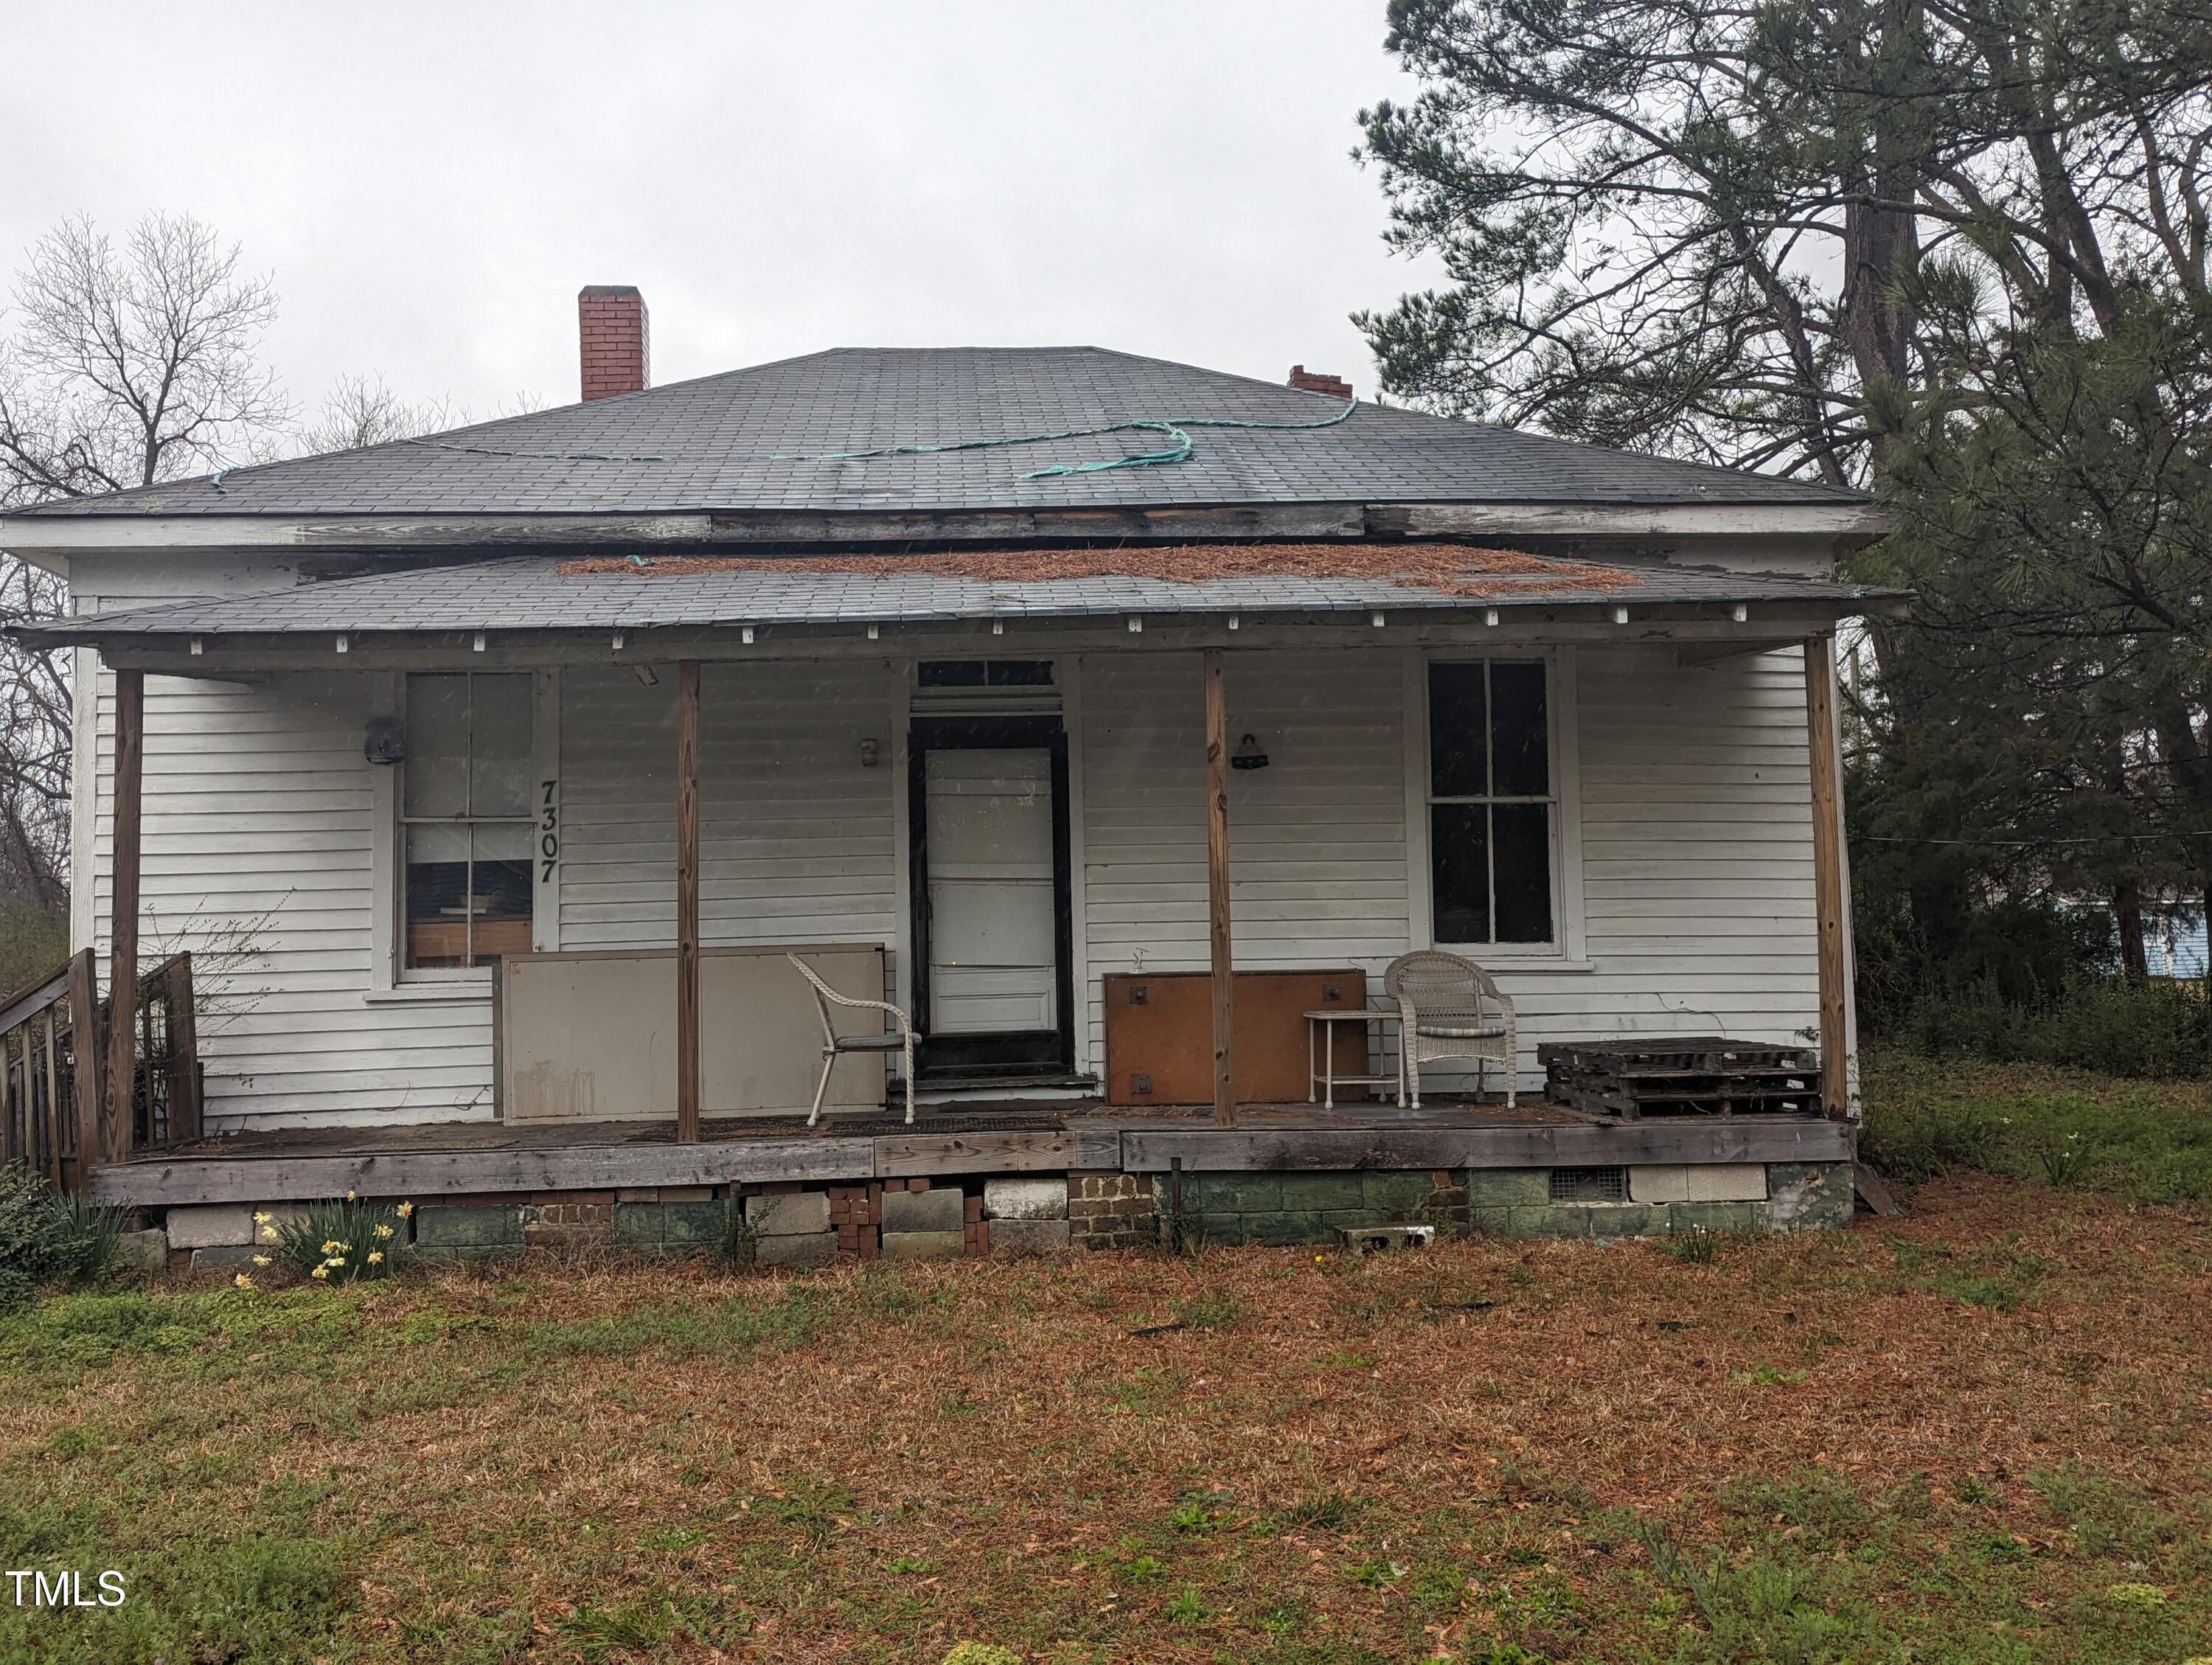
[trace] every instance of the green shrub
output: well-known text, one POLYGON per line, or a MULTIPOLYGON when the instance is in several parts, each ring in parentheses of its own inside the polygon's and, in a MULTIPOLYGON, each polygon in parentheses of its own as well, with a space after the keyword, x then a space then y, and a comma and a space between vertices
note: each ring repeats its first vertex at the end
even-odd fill
POLYGON ((122 1224, 118 1212, 54 1194, 44 1179, 21 1163, 0 1165, 0 1311, 23 1304, 41 1287, 58 1284, 81 1285, 100 1276, 113 1261, 122 1224))
POLYGON ((1993 977, 1966 987, 1923 993, 1905 1010, 1890 1036, 1913 1050, 1936 1058, 1964 1054, 1999 1061, 2040 1062, 2136 1079, 2192 1079, 2212 1071, 2212 1003, 2201 986, 2162 980, 2133 981, 2114 975, 2075 974, 2053 992, 2015 999, 1993 977))
POLYGON ((15 897, 0 897, 0 998, 36 983, 64 966, 70 955, 68 924, 65 915, 50 915, 15 897))

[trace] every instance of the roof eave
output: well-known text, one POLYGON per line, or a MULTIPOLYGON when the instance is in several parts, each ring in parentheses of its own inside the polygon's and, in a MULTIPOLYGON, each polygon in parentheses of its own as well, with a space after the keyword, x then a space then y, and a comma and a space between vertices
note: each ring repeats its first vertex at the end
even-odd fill
POLYGON ((848 544, 1210 537, 1350 538, 1377 535, 1514 538, 1817 538, 1855 548, 1891 530, 1888 511, 1870 500, 1792 503, 1523 501, 1253 502, 1115 508, 666 512, 618 514, 378 513, 357 515, 16 513, 0 517, 0 547, 21 555, 198 550, 389 550, 571 548, 590 544, 714 547, 802 543, 848 544))

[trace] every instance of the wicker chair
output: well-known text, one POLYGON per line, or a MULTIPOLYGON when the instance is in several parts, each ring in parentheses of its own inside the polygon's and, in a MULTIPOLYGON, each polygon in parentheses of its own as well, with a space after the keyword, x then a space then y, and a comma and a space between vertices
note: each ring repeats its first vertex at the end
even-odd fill
POLYGON ((1504 1069, 1507 1108, 1516 1107, 1516 1019, 1513 1004, 1483 969, 1462 957, 1431 949, 1408 953, 1394 961, 1384 972, 1384 990, 1398 1002, 1400 1012, 1400 1103, 1406 1104, 1410 1084, 1412 1107, 1419 1108, 1419 1070, 1423 1064, 1446 1059, 1475 1059, 1477 1093, 1482 1091, 1485 1065, 1497 1061, 1504 1069))
POLYGON ((800 973, 815 994, 823 1032, 823 1069, 806 1125, 811 1127, 816 1125, 836 1062, 842 1054, 902 1052, 906 1124, 915 1121, 915 1032, 907 1014, 892 1004, 846 997, 831 989, 798 955, 787 953, 786 957, 800 973), (836 1031, 832 1006, 879 1011, 896 1021, 897 1032, 840 1036, 836 1031))

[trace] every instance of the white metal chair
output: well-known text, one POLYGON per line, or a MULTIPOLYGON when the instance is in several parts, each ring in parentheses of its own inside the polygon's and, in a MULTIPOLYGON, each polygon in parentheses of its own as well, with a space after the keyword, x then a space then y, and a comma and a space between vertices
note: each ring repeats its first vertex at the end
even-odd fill
POLYGON ((842 1054, 902 1052, 906 1124, 915 1121, 915 1030, 904 1011, 890 1003, 846 997, 832 989, 796 954, 787 953, 786 957, 800 973, 815 994, 823 1033, 823 1068, 806 1126, 816 1126, 835 1064, 842 1054), (832 1007, 878 1011, 896 1022, 897 1033, 838 1035, 832 1007))
POLYGON ((1446 1059, 1476 1060, 1476 1090, 1481 1093, 1486 1064, 1499 1062, 1504 1073, 1507 1108, 1516 1107, 1516 1029, 1514 1006, 1486 970, 1465 958, 1439 950, 1413 951, 1396 959, 1384 971, 1385 991, 1397 1000, 1400 1010, 1400 1103, 1405 1104, 1410 1082, 1412 1107, 1419 1108, 1419 1069, 1423 1064, 1446 1059))

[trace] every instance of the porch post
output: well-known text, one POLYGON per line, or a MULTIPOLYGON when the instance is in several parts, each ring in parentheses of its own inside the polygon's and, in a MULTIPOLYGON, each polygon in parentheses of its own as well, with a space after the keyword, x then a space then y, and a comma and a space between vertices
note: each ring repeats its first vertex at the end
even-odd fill
POLYGON ((96 1152, 80 1153, 87 1170, 97 1161, 118 1161, 130 1154, 133 1135, 133 1097, 137 995, 137 934, 140 902, 142 771, 143 734, 143 672, 134 668, 114 671, 116 717, 113 764, 111 891, 111 955, 105 1089, 96 1152))
POLYGON ((677 778, 677 1139, 684 1144, 698 1140, 701 1092, 699 956, 700 908, 698 772, 701 665, 696 659, 678 663, 677 778))
POLYGON ((1811 784, 1817 929, 1818 994, 1823 1109, 1830 1118, 1843 1119, 1849 1112, 1846 1062, 1847 1030, 1843 856, 1832 634, 1808 637, 1803 645, 1811 784))
POLYGON ((1235 1121, 1232 1048, 1233 1011, 1233 969, 1231 932, 1225 694, 1222 652, 1210 649, 1204 654, 1208 860, 1208 886, 1213 1060, 1213 1115, 1218 1126, 1231 1127, 1235 1121))

